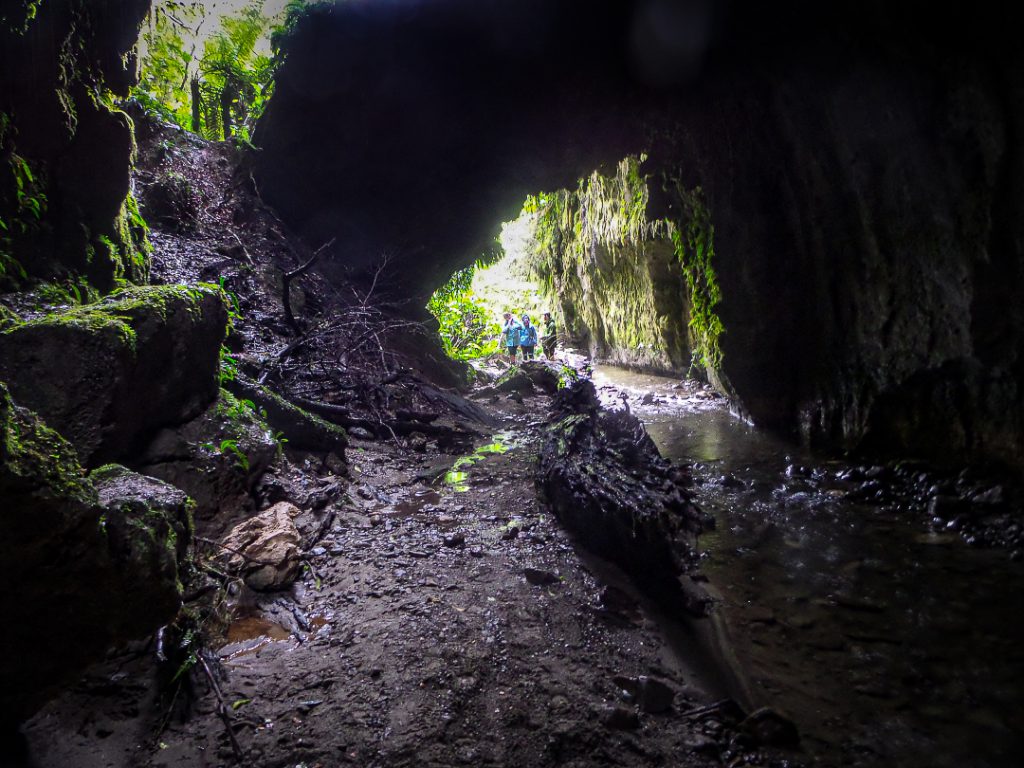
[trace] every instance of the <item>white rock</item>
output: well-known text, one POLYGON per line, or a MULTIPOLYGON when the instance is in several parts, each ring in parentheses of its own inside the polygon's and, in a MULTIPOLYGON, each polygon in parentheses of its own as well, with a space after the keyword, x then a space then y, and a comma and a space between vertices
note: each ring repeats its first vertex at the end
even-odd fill
POLYGON ((301 537, 292 519, 301 512, 298 508, 287 502, 281 502, 234 527, 222 542, 225 549, 223 557, 229 568, 242 573, 247 585, 254 590, 274 590, 286 587, 297 577, 300 565, 300 548, 301 537))

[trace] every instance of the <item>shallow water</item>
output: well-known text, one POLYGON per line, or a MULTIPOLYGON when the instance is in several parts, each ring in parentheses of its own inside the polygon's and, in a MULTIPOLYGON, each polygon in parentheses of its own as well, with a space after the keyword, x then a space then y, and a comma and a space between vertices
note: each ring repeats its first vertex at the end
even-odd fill
POLYGON ((747 679, 753 702, 773 706, 793 718, 803 733, 804 748, 819 764, 925 766, 1017 766, 1024 755, 1024 619, 1020 608, 1024 570, 1002 551, 970 548, 956 534, 930 531, 921 512, 904 503, 866 504, 846 498, 854 484, 836 477, 850 466, 814 457, 733 417, 722 402, 672 387, 676 380, 605 368, 595 373, 595 384, 625 389, 662 453, 675 460, 694 462, 697 500, 716 517, 717 529, 702 536, 703 568, 719 598, 717 608, 747 679), (635 397, 649 392, 662 402, 638 407, 635 397))

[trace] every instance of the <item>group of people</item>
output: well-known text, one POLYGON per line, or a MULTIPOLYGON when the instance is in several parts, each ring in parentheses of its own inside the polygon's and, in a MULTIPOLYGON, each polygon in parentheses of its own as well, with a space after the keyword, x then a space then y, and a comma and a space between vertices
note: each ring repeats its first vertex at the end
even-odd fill
POLYGON ((539 341, 546 359, 554 359, 556 343, 556 326, 551 314, 546 311, 543 315, 543 325, 538 336, 538 327, 533 325, 528 314, 523 314, 520 320, 512 312, 505 312, 502 333, 502 337, 510 362, 515 363, 517 358, 517 351, 521 348, 523 360, 531 360, 535 358, 536 347, 539 341))

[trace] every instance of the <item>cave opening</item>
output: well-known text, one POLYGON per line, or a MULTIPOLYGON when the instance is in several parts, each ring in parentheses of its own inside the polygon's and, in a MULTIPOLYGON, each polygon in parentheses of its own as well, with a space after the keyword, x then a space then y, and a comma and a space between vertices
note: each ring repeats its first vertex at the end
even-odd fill
POLYGON ((609 167, 583 175, 572 188, 527 195, 518 217, 503 224, 492 253, 455 272, 433 295, 427 306, 439 323, 443 347, 454 359, 473 360, 504 353, 508 338, 502 327, 506 311, 520 322, 525 314, 533 325, 546 316, 555 323, 562 344, 592 358, 636 369, 721 381, 722 354, 719 338, 725 329, 716 309, 722 298, 714 262, 714 228, 700 188, 689 190, 648 171, 647 155, 630 155, 609 167), (650 211, 651 190, 666 187, 676 195, 677 214, 659 217, 650 211))
POLYGON ((13 0, 0 13, 0 579, 12 586, 0 688, 0 763, 24 766, 192 764, 211 755, 240 764, 653 764, 1017 765, 1024 719, 1024 616, 1011 608, 1024 585, 1023 305, 1024 85, 1021 49, 996 2, 951 15, 899 4, 645 0, 277 0, 207 3, 178 0, 13 0), (559 365, 463 366, 500 358, 502 314, 555 315, 559 365))

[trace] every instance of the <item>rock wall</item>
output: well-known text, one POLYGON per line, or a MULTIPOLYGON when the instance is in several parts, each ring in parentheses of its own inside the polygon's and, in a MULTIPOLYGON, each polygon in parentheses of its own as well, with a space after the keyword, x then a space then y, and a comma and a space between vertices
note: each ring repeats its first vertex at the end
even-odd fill
POLYGON ((622 159, 614 175, 592 174, 573 191, 563 190, 530 198, 527 205, 533 230, 528 258, 531 272, 538 278, 550 306, 557 307, 562 336, 588 351, 592 357, 622 365, 667 372, 685 373, 691 365, 688 288, 666 222, 652 222, 647 216, 649 185, 637 157, 622 159))
POLYGON ((153 478, 145 478, 120 467, 107 466, 86 477, 73 447, 30 411, 14 405, 5 386, 0 386, 0 517, 4 533, 0 540, 0 576, 11 591, 7 607, 9 622, 0 645, 5 662, 0 671, 0 726, 6 728, 30 714, 114 643, 142 636, 171 621, 181 605, 179 571, 192 535, 190 504, 184 493, 153 478))
POLYGON ((130 193, 130 170, 135 148, 131 119, 113 105, 113 96, 125 96, 137 80, 137 63, 134 48, 151 0, 57 0, 35 1, 6 2, 0 21, 0 217, 7 225, 0 235, 0 287, 18 282, 23 273, 33 277, 84 276, 99 289, 109 289, 117 277, 142 282, 149 271, 145 227, 130 193))
MULTIPOLYGON (((812 443, 951 461, 988 457, 1024 467, 1022 304, 1014 298, 1024 286, 1024 225, 1012 211, 1024 200, 1024 73, 1020 56, 1003 47, 995 17, 982 15, 958 31, 949 25, 915 37, 910 26, 879 12, 848 31, 846 39, 828 26, 830 51, 807 46, 755 72, 728 70, 718 77, 730 86, 690 95, 688 102, 700 111, 700 120, 679 118, 650 151, 653 157, 669 158, 667 173, 703 188, 715 225, 716 268, 721 286, 723 372, 755 421, 799 433, 812 443), (980 24, 992 23, 988 42, 972 38, 980 24), (864 28, 887 19, 892 28, 864 28)), ((675 203, 669 196, 661 203, 671 217, 675 203)))
POLYGON ((1024 68, 1006 3, 983 1, 959 11, 940 11, 923 3, 722 3, 637 0, 607 8, 593 4, 449 0, 445 2, 345 3, 320 8, 295 31, 274 99, 256 138, 264 145, 255 173, 265 195, 295 224, 318 240, 335 234, 348 246, 341 269, 359 271, 389 252, 401 291, 424 296, 450 273, 478 256, 500 221, 513 217, 526 193, 569 187, 598 167, 610 170, 626 154, 646 151, 665 185, 652 187, 649 218, 686 219, 681 191, 701 188, 715 231, 715 265, 721 289, 721 378, 756 421, 825 445, 957 460, 988 457, 1024 468, 1021 341, 1022 221, 1015 215, 1024 200, 1022 137, 1024 68))

